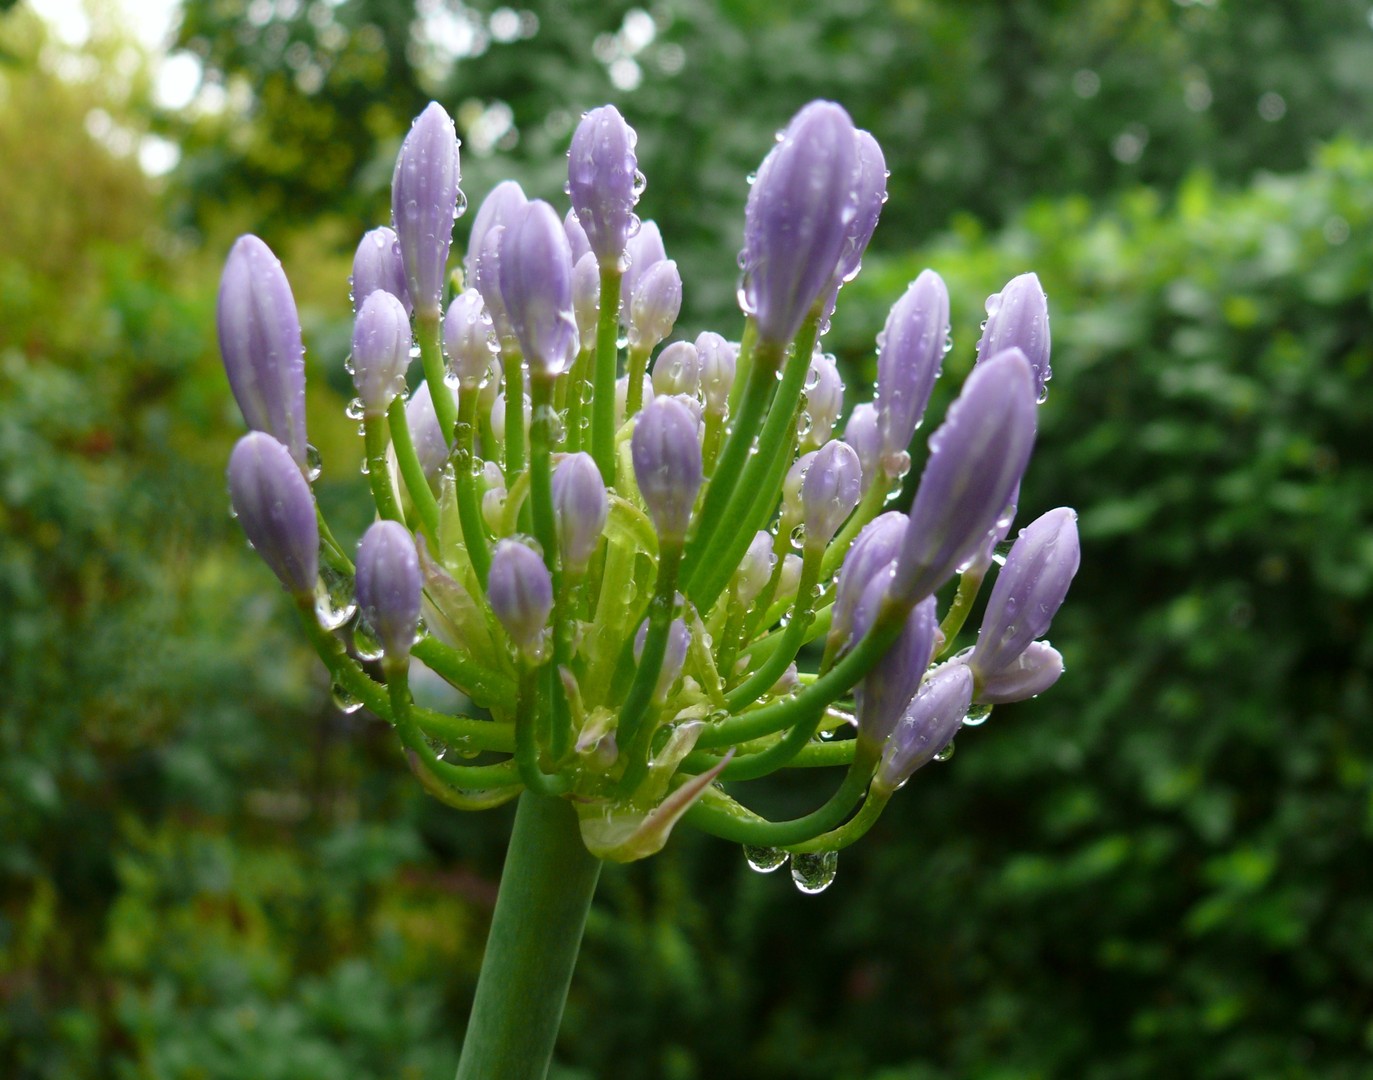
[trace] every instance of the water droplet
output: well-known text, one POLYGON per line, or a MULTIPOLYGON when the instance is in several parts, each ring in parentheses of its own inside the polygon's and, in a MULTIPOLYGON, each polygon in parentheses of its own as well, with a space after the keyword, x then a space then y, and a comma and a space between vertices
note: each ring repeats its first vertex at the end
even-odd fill
POLYGON ((836 876, 838 855, 837 851, 797 854, 792 858, 791 873, 793 881, 799 891, 812 895, 822 892, 832 884, 836 876))
POLYGON ((752 845, 744 845, 743 849, 745 857, 751 869, 759 873, 772 873, 786 863, 790 854, 778 848, 752 845))
POLYGON ((322 457, 319 450, 312 444, 307 444, 306 448, 307 462, 307 480, 312 483, 320 477, 322 470, 322 457))
POLYGON ((955 744, 951 740, 944 748, 934 755, 933 761, 941 763, 947 762, 953 758, 955 751, 955 744))
POLYGON ((963 721, 963 726, 974 727, 979 726, 985 722, 992 713, 992 706, 983 704, 976 704, 971 707, 968 712, 963 721))
POLYGON ((362 707, 363 701, 354 695, 340 681, 334 681, 331 686, 331 699, 335 707, 344 714, 350 714, 356 712, 362 707))
POLYGON ((352 578, 326 563, 320 566, 320 578, 317 586, 315 610, 318 621, 325 630, 332 631, 342 627, 356 612, 357 606, 353 591, 352 578))
POLYGON ((382 656, 384 651, 374 632, 363 616, 359 616, 353 627, 353 642, 354 650, 359 659, 363 661, 372 661, 379 660, 382 656))
POLYGON ((364 418, 364 406, 360 399, 355 397, 348 404, 346 408, 345 414, 349 420, 359 421, 364 418))

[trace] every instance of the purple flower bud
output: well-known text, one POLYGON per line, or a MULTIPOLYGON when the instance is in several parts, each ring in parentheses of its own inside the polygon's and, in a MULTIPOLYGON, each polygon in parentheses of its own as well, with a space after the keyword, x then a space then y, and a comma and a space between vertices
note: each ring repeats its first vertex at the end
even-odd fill
POLYGON ((735 377, 738 348, 716 333, 708 331, 701 333, 695 341, 700 361, 700 389, 707 410, 716 415, 722 415, 725 411, 729 394, 735 377))
POLYGON ((744 298, 747 310, 756 317, 760 340, 781 344, 790 341, 832 277, 845 247, 847 230, 856 213, 857 146, 853 124, 845 111, 834 103, 818 101, 805 106, 791 121, 779 142, 767 156, 750 191, 745 212, 744 298))
POLYGON ((806 476, 816 456, 816 451, 810 451, 800 455, 790 467, 783 481, 780 515, 780 527, 790 531, 801 523, 803 516, 802 493, 806 476))
POLYGON ((626 249, 627 266, 623 273, 621 299, 624 311, 629 311, 640 281, 652 266, 666 259, 666 251, 659 227, 653 220, 645 220, 638 231, 629 239, 626 249))
POLYGON ((1003 542, 1013 523, 1020 496, 1020 487, 1018 483, 1009 500, 1006 512, 997 520, 978 546, 970 561, 969 572, 984 575, 994 561, 997 547, 1003 542))
POLYGON ((404 263, 408 293, 418 314, 438 319, 454 222, 459 213, 460 173, 459 142, 452 120, 439 103, 432 101, 414 122, 401 147, 393 174, 392 197, 393 221, 404 263))
POLYGON ((842 640, 849 635, 855 608, 873 578, 881 572, 890 581, 890 573, 903 541, 908 523, 906 516, 898 511, 889 511, 878 516, 861 530, 848 552, 839 572, 836 583, 836 595, 831 625, 830 636, 842 640))
POLYGON ((786 554, 783 559, 776 599, 781 600, 789 600, 795 597, 798 588, 803 567, 803 561, 800 555, 793 554, 786 554))
POLYGON ((843 406, 844 385, 833 356, 817 352, 813 356, 805 388, 805 413, 811 425, 806 435, 808 441, 814 445, 822 444, 830 439, 843 406))
POLYGON ((807 546, 828 544, 857 504, 860 496, 861 466, 858 456, 850 446, 838 439, 827 443, 820 449, 806 474, 801 493, 807 546))
POLYGON ((382 226, 365 233, 356 250, 351 277, 351 291, 355 311, 371 292, 382 289, 397 297, 405 306, 408 315, 413 310, 406 283, 405 269, 396 233, 391 228, 382 226))
MULTIPOLYGON (((464 267, 468 286, 482 290, 476 279, 481 273, 479 265, 487 239, 492 229, 508 224, 522 211, 528 200, 520 185, 516 181, 506 180, 496 185, 481 202, 474 217, 464 258, 464 267)), ((494 275, 487 274, 488 279, 495 282, 494 275)))
POLYGON ((763 590, 771 576, 776 561, 772 535, 764 530, 756 533, 735 574, 734 583, 737 600, 746 611, 763 590))
POLYGON ((298 315, 289 284, 279 261, 262 240, 250 234, 240 237, 232 247, 222 275, 217 304, 217 323, 220 348, 231 389, 249 428, 268 433, 284 444, 299 467, 307 466, 305 415, 304 351, 298 315))
MULTIPOLYGON (((872 747, 879 748, 885 744, 915 693, 932 659, 937 622, 934 597, 927 597, 911 610, 901 633, 887 653, 854 688, 858 737, 872 747)), ((886 584, 878 574, 869 584, 854 613, 854 641, 858 640, 871 626, 886 598, 886 584)))
POLYGON ((658 356, 653 366, 652 382, 655 395, 677 395, 696 396, 700 382, 700 358, 696 346, 690 342, 680 341, 668 345, 658 356))
MULTIPOLYGON (((496 395, 492 405, 489 420, 491 433, 497 443, 504 444, 506 437, 506 393, 502 391, 496 395)), ((525 435, 527 440, 531 424, 532 404, 529 394, 521 392, 523 408, 523 419, 525 435)))
MULTIPOLYGON (((660 703, 665 700, 672 687, 680 677, 691 641, 690 632, 682 618, 677 618, 670 623, 663 659, 653 697, 654 702, 660 703)), ((634 658, 636 663, 641 661, 647 635, 648 623, 646 619, 640 626, 634 641, 634 658)))
POLYGON ((1053 685, 1064 671, 1062 656, 1046 641, 1031 642, 1021 654, 1006 667, 980 681, 980 688, 976 694, 976 701, 981 704, 994 705, 1011 703, 1035 697, 1053 685))
POLYGON ((877 403, 885 457, 892 461, 905 454, 925 411, 945 354, 949 331, 949 296, 943 280, 933 270, 925 269, 892 308, 878 342, 877 403))
POLYGON ((989 296, 986 302, 987 319, 977 346, 977 359, 981 362, 1011 348, 1018 348, 1024 353, 1034 373, 1037 400, 1042 401, 1047 393, 1046 385, 1051 377, 1050 358, 1050 333, 1047 297, 1035 273, 1026 273, 1012 279, 1000 293, 989 296))
POLYGON ((862 257, 875 230, 881 210, 887 198, 887 171, 884 157, 879 145, 870 133, 864 130, 857 130, 855 139, 858 167, 856 186, 856 212, 847 227, 844 247, 832 281, 829 286, 829 297, 826 303, 826 319, 833 310, 840 286, 856 277, 861 267, 862 257))
POLYGON ((876 407, 873 403, 863 402, 854 407, 845 426, 843 438, 857 453, 862 467, 862 494, 866 494, 876 475, 881 457, 881 438, 876 407))
POLYGON ((290 592, 299 597, 313 594, 317 580, 319 538, 315 507, 309 486, 288 449, 266 432, 253 432, 241 438, 233 449, 228 466, 228 482, 233 510, 250 543, 290 592))
POLYGON ((427 479, 432 481, 448 462, 449 450, 441 432, 434 408, 428 382, 423 380, 412 394, 406 406, 407 425, 416 450, 416 454, 427 479))
POLYGON ((573 134, 568 159, 569 178, 568 191, 573 209, 600 264, 608 268, 619 268, 635 224, 634 209, 642 189, 642 176, 638 173, 635 152, 636 134, 613 105, 606 105, 586 113, 573 134))
MULTIPOLYGON (((618 377, 615 388, 615 404, 616 426, 622 425, 627 418, 626 414, 628 394, 628 374, 618 377)), ((641 379, 641 401, 646 402, 653 400, 654 396, 650 376, 645 372, 641 379)))
POLYGON ((600 541, 608 515, 608 497, 598 468, 589 453, 581 452, 565 457, 553 472, 552 493, 558 539, 564 568, 579 573, 585 570, 600 541))
POLYGON ((569 209, 565 215, 563 221, 564 230, 572 252, 574 267, 584 257, 588 254, 592 254, 588 238, 577 217, 575 210, 569 209))
POLYGON ((416 638, 421 608, 422 581, 414 537, 404 526, 394 521, 384 520, 373 523, 364 534, 358 546, 355 586, 362 615, 374 633, 388 658, 399 659, 408 655, 416 638))
POLYGON ((948 663, 930 672, 905 710, 887 743, 873 783, 881 790, 894 791, 901 787, 911 775, 945 749, 960 729, 972 703, 973 680, 967 668, 961 664, 948 663))
POLYGON ((519 213, 507 218, 500 254, 500 292, 525 359, 533 369, 554 376, 565 370, 577 349, 577 329, 572 307, 572 264, 570 248, 561 223, 552 207, 544 201, 532 201, 519 213))
POLYGON ((976 365, 941 426, 930 438, 930 452, 916 495, 893 584, 893 596, 913 601, 932 594, 961 564, 973 557, 987 533, 1003 515, 1025 469, 1034 443, 1036 419, 1033 376, 1028 363, 1017 349, 976 365))
POLYGON ((997 578, 986 608, 978 641, 968 664, 982 681, 1009 666, 1032 641, 1044 635, 1062 602, 1080 563, 1080 553, 1075 510, 1060 507, 1045 514, 1022 530, 997 578))
POLYGON ((579 346, 583 351, 594 348, 599 315, 600 283, 599 265, 593 253, 588 251, 579 258, 574 265, 572 284, 573 307, 579 338, 579 346))
POLYGON ((497 347, 491 319, 481 294, 476 289, 467 289, 454 298, 450 304, 443 323, 443 339, 449 367, 457 377, 460 386, 468 390, 477 388, 488 375, 493 355, 497 347))
POLYGON ((353 335, 351 363, 353 380, 365 417, 383 416, 393 399, 405 391, 405 373, 410 361, 411 333, 409 317, 401 301, 385 290, 375 290, 363 301, 356 317, 353 335))
POLYGON ((539 660, 545 648, 546 630, 553 605, 551 577, 540 556, 532 549, 519 541, 506 539, 499 542, 492 556, 488 580, 488 599, 493 612, 518 650, 531 659, 539 660))
POLYGON ((659 535, 664 541, 679 542, 686 536, 694 503, 703 478, 701 449, 697 439, 697 422, 685 405, 674 398, 656 398, 646 405, 639 415, 631 441, 632 458, 637 484, 659 535))
POLYGON ((680 311, 682 299, 682 282, 675 260, 662 260, 650 267, 638 280, 630 309, 628 339, 631 347, 650 350, 669 335, 680 311))

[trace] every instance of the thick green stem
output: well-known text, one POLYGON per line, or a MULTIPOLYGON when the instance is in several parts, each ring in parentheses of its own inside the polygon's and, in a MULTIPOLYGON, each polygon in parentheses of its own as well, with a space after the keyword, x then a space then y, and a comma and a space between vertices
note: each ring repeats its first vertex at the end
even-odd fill
POLYGON ((381 517, 405 524, 405 520, 395 496, 387 461, 387 438, 385 416, 364 416, 364 432, 367 473, 376 507, 381 517))
POLYGON ((523 471, 525 466, 524 376, 523 359, 517 347, 503 343, 501 353, 504 374, 505 450, 505 478, 508 489, 523 471))
POLYGON ((490 555, 485 534, 476 482, 474 445, 476 432, 476 416, 479 405, 479 390, 465 389, 460 392, 460 410, 456 429, 455 480, 459 520, 465 547, 481 587, 485 589, 490 563, 490 555))
POLYGON ((818 545, 808 545, 805 550, 802 572, 790 621, 784 631, 780 647, 770 653, 755 672, 736 688, 726 695, 726 707, 734 713, 753 703, 774 685, 795 657, 805 641, 816 599, 813 594, 824 549, 818 545))
POLYGON ((520 799, 456 1080, 542 1080, 548 1072, 572 974, 601 865, 583 846, 575 812, 565 800, 526 791, 520 799))
POLYGON ((393 445, 395 449, 399 469, 404 480, 407 492, 431 541, 436 541, 438 533, 439 510, 418 458, 408 426, 404 398, 398 395, 389 406, 387 416, 393 445))
POLYGON ((418 315, 416 319, 416 331, 424 374, 429 387, 434 410, 445 444, 451 443, 456 422, 456 411, 451 392, 448 388, 445 379, 446 372, 441 341, 441 317, 437 312, 427 317, 418 315))
POLYGON ((942 657, 950 651, 971 609, 985 576, 985 569, 968 571, 960 576, 958 589, 947 613, 939 626, 939 632, 943 640, 936 653, 936 658, 942 657))
POLYGON ((613 487, 615 480, 615 386, 618 362, 617 340, 622 272, 602 265, 600 300, 597 328, 595 362, 592 384, 591 417, 591 451, 606 487, 613 487))

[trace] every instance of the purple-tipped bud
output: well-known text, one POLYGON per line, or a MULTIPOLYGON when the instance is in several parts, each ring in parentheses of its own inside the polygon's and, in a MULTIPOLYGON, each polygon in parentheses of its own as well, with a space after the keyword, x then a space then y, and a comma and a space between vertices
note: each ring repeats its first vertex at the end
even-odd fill
POLYGON ((625 312, 629 311, 640 281, 651 267, 666 259, 666 251, 659 227, 653 220, 645 220, 638 231, 629 239, 626 249, 626 257, 628 265, 623 274, 621 294, 622 307, 625 312))
POLYGON ((476 389, 488 375, 492 358, 497 347, 492 321, 480 293, 473 289, 467 289, 452 300, 443 322, 443 339, 449 366, 463 389, 476 389))
POLYGON ((407 402, 406 411, 407 423, 420 465, 426 476, 431 482, 448 462, 449 450, 443 436, 436 416, 428 383, 420 383, 407 402))
POLYGON ((307 465, 305 410, 304 350, 297 310, 288 281, 279 261, 263 241, 251 234, 240 237, 232 247, 222 275, 217 304, 217 325, 220 348, 231 389, 249 428, 268 433, 285 446, 301 469, 307 465))
POLYGON ((844 386, 834 356, 817 352, 813 356, 805 388, 805 416, 809 422, 809 430, 803 433, 812 445, 825 444, 830 438, 843 407, 844 386))
POLYGON ((460 172, 459 141, 452 121, 441 105, 432 101, 414 122, 401 147, 393 174, 392 197, 393 220, 404 264, 409 295, 419 316, 437 319, 441 313, 441 302, 454 221, 460 212, 460 172))
POLYGON ((968 665, 983 680, 1010 666, 1032 641, 1044 635, 1062 602, 1080 563, 1080 552, 1075 510, 1060 507, 1045 514, 1022 530, 997 578, 986 608, 978 641, 968 665))
POLYGON ((608 497, 598 468, 589 453, 581 452, 565 457, 553 472, 552 493, 558 540, 564 568, 577 573, 584 572, 599 543, 608 515, 608 497))
POLYGON ((585 114, 574 132, 568 157, 569 167, 568 191, 574 211, 601 266, 618 269, 635 224, 634 209, 642 189, 642 176, 638 173, 635 153, 636 135, 614 106, 606 105, 585 114))
POLYGON ((852 448, 842 441, 834 440, 827 443, 818 451, 804 479, 801 495, 807 546, 827 545, 859 502, 862 470, 858 456, 852 448))
POLYGON ((890 792, 899 789, 914 772, 932 760, 947 747, 961 727, 972 703, 973 680, 967 668, 960 664, 950 663, 935 669, 922 683, 906 709, 886 745, 873 782, 878 789, 890 792))
POLYGON ((838 575, 830 635, 837 640, 848 638, 855 608, 874 577, 881 573, 890 581, 892 567, 902 545, 908 524, 907 516, 897 511, 889 511, 878 516, 861 530, 847 554, 838 575))
POLYGON ((878 342, 877 404, 885 458, 896 469, 909 464, 905 454, 925 411, 946 350, 949 332, 949 296, 943 280, 933 270, 925 269, 892 308, 878 342))
POLYGON ((574 266, 584 257, 588 254, 592 254, 588 238, 578 219, 574 210, 569 209, 565 215, 563 221, 564 230, 567 237, 573 258, 574 266))
POLYGON ((593 253, 587 251, 574 264, 572 283, 573 310, 578 332, 580 350, 590 350, 594 348, 599 315, 600 283, 599 265, 593 253))
MULTIPOLYGON (((673 620, 669 627, 665 650, 653 697, 654 702, 660 703, 665 700, 672 687, 680 677, 691 641, 690 631, 683 620, 679 618, 673 620)), ((634 641, 634 658, 636 663, 641 661, 647 635, 648 623, 646 619, 640 626, 634 641)))
POLYGON ((521 217, 528 201, 519 184, 513 181, 504 181, 491 190, 478 209, 473 224, 465 261, 467 286, 476 290, 483 298, 498 338, 503 341, 514 337, 501 291, 500 274, 501 249, 504 228, 521 217))
POLYGON ((364 416, 377 417, 384 415, 394 398, 405 391, 405 373, 410 361, 411 333, 409 317, 402 302, 389 292, 376 290, 363 301, 356 318, 352 342, 352 376, 364 416))
POLYGON ((1018 484, 1013 491, 1004 514, 997 520, 979 545, 970 561, 968 572, 984 576, 995 559, 996 549, 1005 539, 1013 523, 1020 496, 1020 487, 1018 484))
MULTIPOLYGON (((887 653, 855 687, 855 700, 858 737, 872 747, 879 748, 885 744, 914 695, 932 660, 937 622, 934 598, 928 597, 911 610, 901 633, 887 653)), ((885 583, 879 575, 870 582, 854 613, 854 641, 866 634, 886 598, 885 583)))
POLYGON ((863 402, 854 407, 845 426, 843 438, 857 453, 862 467, 862 477, 861 492, 866 494, 876 476, 881 457, 881 437, 876 406, 869 402, 863 402))
POLYGON ((227 473, 232 509, 251 544, 291 594, 307 597, 314 592, 318 570, 319 538, 315 507, 309 486, 289 451, 269 434, 253 431, 239 440, 231 454, 227 473))
POLYGON ((801 556, 794 554, 786 554, 783 559, 777 594, 777 600, 790 600, 796 596, 803 568, 803 560, 801 556))
POLYGON ((959 566, 973 557, 987 534, 1003 515, 1025 469, 1034 443, 1036 421, 1034 379, 1028 363, 1017 349, 975 366, 942 426, 930 438, 930 452, 910 515, 910 521, 893 584, 894 596, 913 601, 932 594, 959 566))
POLYGON ((405 306, 407 314, 414 310, 409 298, 403 261, 395 230, 382 226, 365 233, 355 252, 351 281, 352 298, 355 311, 372 292, 381 289, 397 297, 405 306))
POLYGON ((554 376, 565 370, 577 349, 577 328, 572 307, 572 264, 570 247, 557 214, 549 204, 538 200, 528 203, 521 214, 512 214, 513 220, 507 220, 500 253, 500 289, 514 332, 531 370, 554 376))
POLYGON ((685 405, 676 398, 654 398, 640 413, 631 440, 632 459, 637 484, 659 535, 665 541, 680 542, 686 535, 694 502, 703 479, 701 449, 697 439, 697 422, 685 405))
POLYGON ((416 638, 421 608, 422 580, 414 537, 404 526, 395 521, 383 520, 370 525, 360 541, 357 554, 355 586, 360 610, 389 659, 398 659, 407 656, 416 638))
POLYGON ((700 358, 696 346, 690 342, 680 341, 671 344, 664 348, 655 361, 652 373, 652 382, 655 395, 677 395, 696 396, 700 382, 700 358))
POLYGON ((695 341, 700 361, 700 390, 707 410, 717 416, 724 414, 736 371, 737 348, 717 333, 707 331, 701 333, 695 341))
POLYGON ((827 306, 832 311, 835 297, 840 286, 856 277, 861 267, 861 260, 875 230, 881 210, 887 199, 887 182, 888 174, 884 157, 879 145, 871 134, 863 129, 855 132, 855 145, 858 162, 857 176, 855 185, 856 211, 847 226, 844 246, 831 286, 832 293, 827 306))
POLYGON ((497 545, 492 557, 488 580, 488 598, 492 611, 499 620, 517 649, 531 658, 538 658, 544 650, 547 626, 553 606, 553 598, 551 577, 540 556, 520 541, 504 540, 497 545))
POLYGON ((816 451, 810 451, 800 455, 790 467, 783 481, 780 515, 780 527, 789 531, 801 523, 803 517, 802 494, 806 476, 816 456, 816 451))
POLYGON ((986 302, 987 319, 977 346, 978 362, 983 361, 1011 348, 1018 348, 1024 353, 1034 373, 1037 400, 1042 401, 1047 392, 1046 385, 1051 377, 1050 356, 1050 335, 1047 297, 1035 273, 1026 273, 1012 279, 1000 293, 989 296, 986 302))
POLYGON ((744 298, 748 311, 755 316, 760 340, 782 345, 790 341, 836 271, 846 240, 847 230, 856 213, 857 146, 852 122, 841 106, 819 100, 804 107, 791 121, 779 142, 767 156, 750 191, 745 212, 744 298))
POLYGON ((649 351, 669 335, 680 311, 682 299, 682 281, 675 260, 663 260, 656 263, 639 278, 630 310, 628 340, 631 347, 649 351))
POLYGON ((735 573, 734 584, 737 599, 745 611, 763 590, 771 576, 776 560, 772 535, 764 530, 757 532, 735 573))
POLYGON ((1062 674, 1064 669, 1062 657, 1046 640, 1031 643, 1011 664, 981 681, 976 696, 977 703, 991 705, 1006 704, 1033 698, 1051 687, 1062 674))

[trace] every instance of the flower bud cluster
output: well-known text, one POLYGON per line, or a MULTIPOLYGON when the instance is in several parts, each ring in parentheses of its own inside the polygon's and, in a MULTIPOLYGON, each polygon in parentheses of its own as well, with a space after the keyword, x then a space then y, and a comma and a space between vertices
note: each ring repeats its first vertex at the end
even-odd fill
POLYGON ((981 723, 990 707, 1040 694, 1062 674, 1062 657, 1043 638, 1079 564, 1075 515, 1062 507, 1025 527, 996 575, 975 645, 958 649, 959 630, 1012 522, 1049 370, 1048 304, 1034 274, 1019 276, 992 297, 972 371, 926 447, 913 442, 950 348, 949 293, 936 272, 924 270, 895 303, 876 342, 876 386, 846 389, 839 362, 819 346, 843 284, 856 275, 887 195, 882 150, 837 104, 816 101, 796 114, 758 170, 745 209, 741 333, 676 337, 684 284, 657 225, 636 214, 643 187, 632 128, 611 105, 584 115, 568 155, 569 210, 528 198, 513 180, 494 186, 478 208, 465 245, 465 289, 447 296, 454 223, 464 209, 455 126, 438 103, 428 106, 403 142, 393 178, 393 221, 365 234, 354 257, 352 371, 377 518, 352 552, 333 537, 310 492, 315 469, 305 435, 303 345, 293 298, 280 264, 261 240, 247 235, 231 250, 219 294, 218 329, 229 384, 250 428, 229 459, 230 500, 249 541, 304 611, 313 640, 338 685, 393 725, 427 790, 455 806, 491 806, 527 790, 573 800, 588 849, 602 857, 633 860, 658 850, 679 820, 750 845, 836 850, 853 839, 918 767, 946 756, 959 729, 981 723), (797 822, 767 822, 714 783, 829 762, 848 769, 836 798, 797 822), (406 680, 409 664, 428 665, 482 709, 481 716, 440 718, 413 705, 406 680), (432 740, 455 730, 494 763, 463 766, 433 753, 432 740), (351 639, 319 607, 351 582, 359 616, 351 639), (909 512, 891 505, 914 458, 921 474, 909 512), (384 685, 362 663, 381 656, 384 685))

